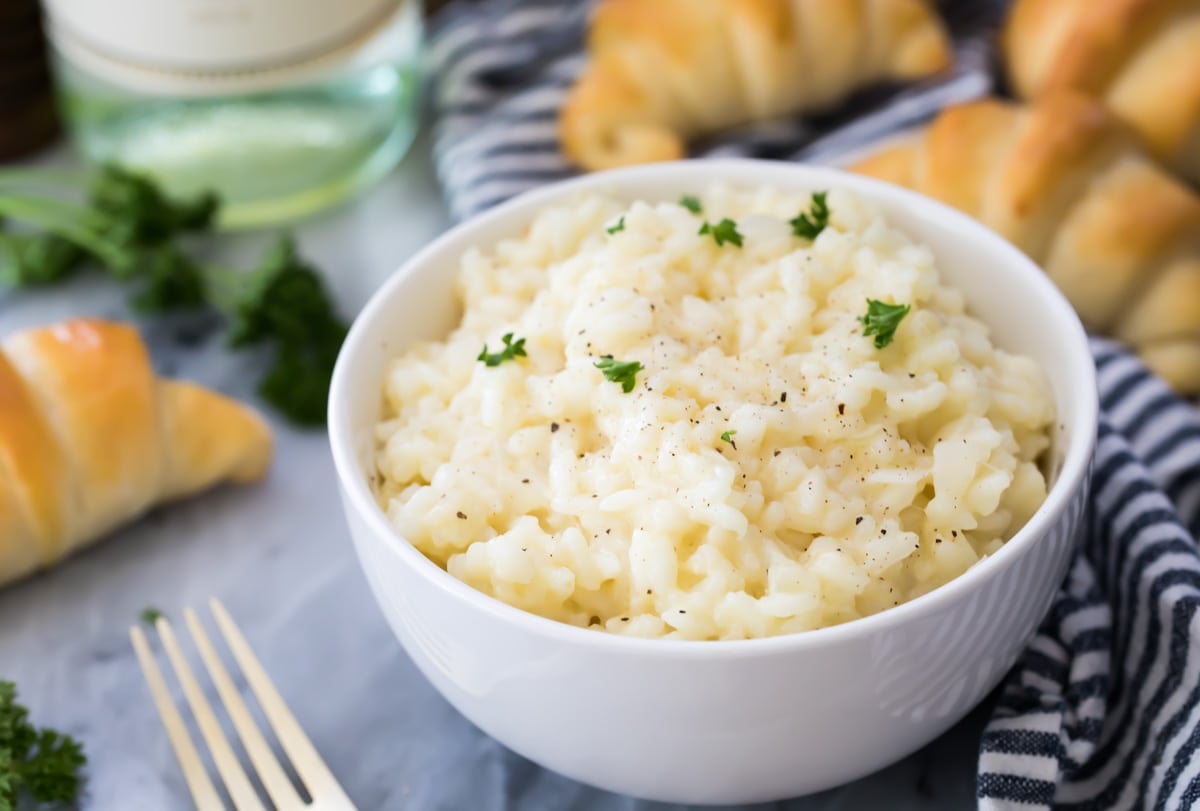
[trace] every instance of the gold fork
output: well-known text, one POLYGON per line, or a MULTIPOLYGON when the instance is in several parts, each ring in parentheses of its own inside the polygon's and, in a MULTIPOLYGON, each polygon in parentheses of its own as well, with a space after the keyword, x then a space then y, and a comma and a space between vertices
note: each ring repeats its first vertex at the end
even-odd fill
MULTIPOLYGON (((276 811, 356 811, 354 807, 300 727, 224 607, 215 598, 209 602, 218 627, 294 769, 312 801, 306 804, 285 772, 246 707, 193 610, 186 609, 183 617, 209 674, 266 793, 276 811)), ((237 811, 267 811, 230 745, 180 649, 169 622, 160 616, 154 624, 227 792, 237 811)), ((130 631, 132 644, 188 786, 199 811, 224 811, 225 807, 196 750, 169 693, 142 629, 135 626, 130 631)))

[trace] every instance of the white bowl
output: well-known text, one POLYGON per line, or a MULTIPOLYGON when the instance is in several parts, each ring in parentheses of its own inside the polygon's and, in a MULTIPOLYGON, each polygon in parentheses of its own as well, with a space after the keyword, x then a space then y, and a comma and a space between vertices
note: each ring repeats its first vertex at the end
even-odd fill
POLYGON ((362 566, 380 607, 406 651, 432 684, 466 717, 509 748, 556 772, 605 789, 658 800, 706 804, 766 801, 818 791, 872 772, 916 750, 959 720, 998 683, 1033 634, 1067 568, 1086 493, 1097 422, 1096 379, 1084 332, 1070 305, 1035 265, 1001 238, 949 207, 881 182, 828 169, 761 161, 713 160, 654 165, 585 176, 525 194, 453 229, 404 264, 375 295, 350 329, 332 381, 329 429, 346 515, 362 566), (999 551, 945 586, 908 603, 843 625, 789 636, 753 640, 710 642, 634 639, 585 630, 524 612, 474 590, 429 561, 391 527, 371 493, 373 428, 381 412, 384 368, 412 342, 446 335, 460 316, 451 284, 462 252, 518 233, 540 209, 592 189, 627 198, 674 200, 716 181, 778 186, 805 192, 843 186, 878 204, 891 221, 934 249, 943 277, 962 290, 972 311, 988 323, 999 346, 1033 356, 1047 372, 1059 413, 1049 465, 1052 482, 1049 497, 1028 524, 999 551))

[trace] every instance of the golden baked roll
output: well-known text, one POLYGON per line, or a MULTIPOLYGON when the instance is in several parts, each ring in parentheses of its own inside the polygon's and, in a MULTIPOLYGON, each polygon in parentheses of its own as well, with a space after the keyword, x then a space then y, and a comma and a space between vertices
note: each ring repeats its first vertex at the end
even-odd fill
POLYGON ((915 189, 970 214, 1013 242, 1048 272, 1089 327, 1124 340, 1181 393, 1200 393, 1200 197, 1145 154, 1135 134, 1099 101, 1074 93, 1049 94, 1030 106, 996 100, 972 102, 945 110, 926 129, 854 165, 853 170, 915 189))
POLYGON ((689 139, 752 121, 830 107, 859 88, 883 81, 912 79, 936 73, 949 65, 952 57, 947 34, 930 4, 921 0, 600 0, 594 11, 588 35, 589 62, 567 98, 558 123, 564 151, 573 161, 590 170, 682 158, 689 139))
POLYGON ((1200 0, 1017 0, 1003 31, 1003 52, 1014 93, 1026 100, 1062 90, 1077 90, 1102 99, 1137 130, 1152 153, 1178 174, 1200 183, 1200 0))
POLYGON ((272 439, 266 423, 250 409, 192 383, 156 378, 140 336, 130 326, 91 320, 77 320, 12 335, 0 347, 0 585, 50 565, 160 502, 196 492, 221 481, 253 481, 265 475, 272 453, 272 439))

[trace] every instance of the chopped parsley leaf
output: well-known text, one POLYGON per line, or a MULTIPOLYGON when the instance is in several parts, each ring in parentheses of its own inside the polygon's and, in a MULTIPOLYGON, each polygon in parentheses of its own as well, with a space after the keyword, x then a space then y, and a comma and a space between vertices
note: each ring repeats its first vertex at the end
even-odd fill
POLYGON ((802 212, 789 222, 795 236, 813 240, 828 226, 830 213, 826 200, 827 192, 812 193, 812 202, 808 212, 802 212))
POLYGON ((868 308, 867 315, 857 318, 864 326, 863 336, 875 336, 874 345, 878 350, 887 347, 893 340, 895 332, 901 321, 910 311, 910 305, 891 305, 875 299, 867 299, 868 308))
POLYGON ((690 195, 683 195, 679 201, 679 205, 687 209, 694 214, 700 214, 702 211, 702 206, 701 202, 697 197, 690 195))
POLYGON ((728 443, 736 450, 736 444, 733 438, 737 432, 736 430, 727 430, 720 435, 720 439, 728 443))
POLYGON ((605 356, 594 364, 596 368, 601 370, 605 378, 609 381, 620 384, 624 393, 630 393, 636 385, 636 374, 644 368, 639 361, 626 362, 616 361, 610 356, 605 356))
POLYGON ((156 624, 157 620, 163 617, 164 615, 160 610, 152 606, 144 608, 140 614, 140 618, 143 623, 152 626, 156 624))
POLYGON ((524 347, 526 338, 517 339, 514 343, 512 333, 508 333, 501 337, 504 345, 500 352, 494 353, 488 353, 486 342, 476 360, 483 362, 488 367, 495 367, 507 360, 514 360, 518 357, 528 357, 524 347))
POLYGON ((625 226, 625 218, 623 214, 614 225, 606 228, 606 232, 611 235, 612 235, 624 230, 625 226))
POLYGON ((741 248, 743 244, 743 235, 737 231, 736 222, 726 217, 714 225, 707 222, 703 224, 698 233, 702 235, 711 234, 719 247, 729 243, 741 248))
POLYGON ((80 744, 72 737, 48 728, 37 728, 28 719, 28 709, 16 702, 16 686, 11 681, 0 680, 0 808, 9 811, 17 806, 26 807, 23 798, 31 799, 30 808, 41 808, 52 803, 53 807, 76 807, 81 789, 81 769, 86 763, 86 757, 80 744))

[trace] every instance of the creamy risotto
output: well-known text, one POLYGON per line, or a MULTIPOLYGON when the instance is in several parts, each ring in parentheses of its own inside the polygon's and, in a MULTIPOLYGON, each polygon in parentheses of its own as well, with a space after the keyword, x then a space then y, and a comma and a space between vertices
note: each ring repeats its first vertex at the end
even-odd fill
POLYGON ((592 195, 542 211, 524 235, 464 255, 458 279, 463 321, 445 340, 416 346, 394 361, 385 380, 386 418, 378 427, 379 498, 394 526, 420 550, 460 580, 516 607, 564 622, 631 636, 703 639, 762 637, 838 624, 895 606, 955 578, 1002 545, 1044 501, 1047 486, 1038 465, 1054 415, 1044 374, 1031 359, 996 349, 984 325, 966 313, 962 296, 940 280, 934 257, 850 193, 834 189, 827 195, 828 225, 819 199, 777 190, 716 186, 682 202, 630 203, 592 195))

